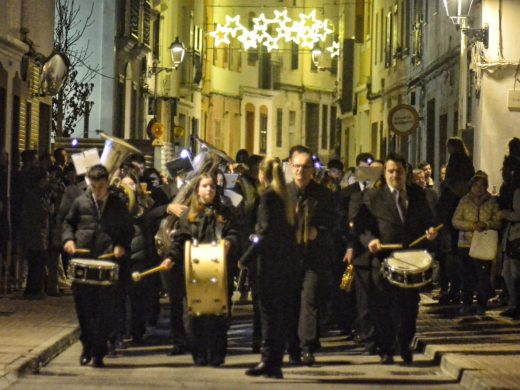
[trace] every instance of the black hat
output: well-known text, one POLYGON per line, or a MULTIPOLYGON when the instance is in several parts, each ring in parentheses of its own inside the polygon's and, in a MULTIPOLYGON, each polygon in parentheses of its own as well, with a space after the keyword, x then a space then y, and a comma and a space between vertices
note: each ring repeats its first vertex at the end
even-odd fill
POLYGON ((174 178, 177 176, 187 173, 193 170, 193 166, 188 158, 175 158, 175 159, 168 162, 165 165, 171 177, 174 178))

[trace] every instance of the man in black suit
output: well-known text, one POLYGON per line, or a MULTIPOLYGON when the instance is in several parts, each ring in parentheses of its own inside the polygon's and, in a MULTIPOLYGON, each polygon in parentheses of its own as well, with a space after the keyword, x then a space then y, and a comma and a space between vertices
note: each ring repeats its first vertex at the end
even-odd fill
POLYGON ((314 181, 314 169, 311 152, 306 146, 298 145, 291 149, 290 162, 294 180, 288 184, 288 191, 296 208, 295 219, 297 231, 297 248, 300 261, 298 274, 299 278, 298 289, 295 293, 295 301, 290 309, 295 311, 290 317, 288 344, 288 350, 292 364, 300 361, 299 350, 302 349, 301 362, 306 365, 311 366, 315 363, 314 352, 319 346, 319 307, 322 302, 326 291, 328 278, 334 253, 333 232, 336 221, 334 217, 334 199, 331 191, 314 181))
MULTIPOLYGON (((389 253, 382 248, 382 244, 402 244, 404 248, 425 233, 428 241, 434 240, 437 234, 433 227, 432 216, 423 190, 419 186, 406 186, 406 162, 402 156, 392 153, 386 159, 384 167, 385 184, 378 189, 366 194, 363 209, 358 213, 355 223, 361 245, 370 252, 371 261, 382 262, 389 253)), ((374 283, 370 291, 369 306, 375 320, 375 335, 383 364, 392 364, 396 340, 404 363, 411 363, 414 357, 410 346, 415 333, 419 301, 419 290, 414 288, 401 288, 392 285, 380 274, 374 276, 374 283)))

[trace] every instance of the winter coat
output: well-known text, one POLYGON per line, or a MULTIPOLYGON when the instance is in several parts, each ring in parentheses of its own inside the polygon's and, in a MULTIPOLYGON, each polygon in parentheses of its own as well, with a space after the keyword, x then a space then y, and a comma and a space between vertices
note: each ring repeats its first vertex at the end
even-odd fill
POLYGON ((25 250, 44 251, 49 249, 50 220, 51 210, 51 202, 47 192, 43 189, 38 188, 26 193, 23 200, 20 222, 20 241, 25 250))
POLYGON ((497 230, 501 228, 501 223, 497 218, 497 212, 499 208, 496 198, 487 193, 484 198, 480 203, 476 202, 470 192, 461 199, 456 209, 452 219, 452 223, 455 229, 460 231, 459 232, 458 248, 468 248, 471 246, 471 242, 473 235, 473 227, 476 222, 482 222, 487 223, 489 229, 497 230))
POLYGON ((101 216, 98 216, 98 211, 89 188, 87 191, 74 200, 68 213, 63 223, 62 240, 63 245, 70 240, 75 241, 76 248, 89 249, 90 251, 89 257, 95 258, 102 254, 109 253, 113 251, 114 246, 119 245, 125 248, 126 253, 130 253, 130 243, 134 233, 133 224, 126 206, 122 202, 116 195, 109 193, 104 207, 101 216))

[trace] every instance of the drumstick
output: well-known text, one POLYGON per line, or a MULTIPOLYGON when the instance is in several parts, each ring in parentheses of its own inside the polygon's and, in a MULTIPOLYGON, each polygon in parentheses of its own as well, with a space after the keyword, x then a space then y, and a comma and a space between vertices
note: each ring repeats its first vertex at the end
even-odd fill
POLYGON ((113 258, 115 256, 114 252, 110 252, 112 253, 108 253, 98 256, 98 259, 102 260, 107 259, 113 258))
MULTIPOLYGON (((413 246, 417 245, 426 239, 427 235, 428 234, 425 234, 423 235, 414 241, 409 245, 409 247, 413 247, 413 246)), ((444 226, 442 223, 434 228, 434 231, 437 232, 441 230, 444 226)))
POLYGON ((142 272, 143 273, 137 272, 138 271, 132 273, 132 278, 134 282, 138 282, 139 281, 144 277, 154 273, 161 272, 166 270, 166 267, 165 267, 161 265, 156 267, 155 267, 142 272))
POLYGON ((395 250, 402 249, 403 247, 403 245, 401 244, 381 244, 381 250, 395 250))
POLYGON ((90 250, 88 249, 77 248, 74 250, 74 254, 89 254, 90 252, 90 250))

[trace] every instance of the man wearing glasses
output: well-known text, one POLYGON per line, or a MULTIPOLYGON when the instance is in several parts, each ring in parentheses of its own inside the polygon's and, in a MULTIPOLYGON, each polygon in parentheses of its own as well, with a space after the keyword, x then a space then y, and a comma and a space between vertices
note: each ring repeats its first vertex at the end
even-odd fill
POLYGON ((294 312, 289 327, 289 347, 290 363, 312 366, 315 362, 314 353, 319 347, 319 320, 318 311, 327 289, 328 273, 331 269, 331 262, 334 254, 333 231, 335 221, 334 214, 334 201, 332 192, 319 184, 314 179, 314 171, 312 153, 307 147, 300 145, 292 147, 289 159, 292 171, 293 181, 288 184, 289 189, 296 212, 295 219, 298 249, 299 265, 300 269, 296 271, 294 312))

